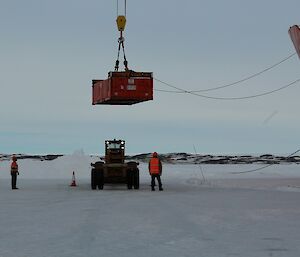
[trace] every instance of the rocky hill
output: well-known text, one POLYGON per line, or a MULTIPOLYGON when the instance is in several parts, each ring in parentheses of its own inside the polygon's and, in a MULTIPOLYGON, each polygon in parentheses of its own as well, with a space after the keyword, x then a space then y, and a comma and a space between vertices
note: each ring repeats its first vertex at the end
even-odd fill
MULTIPOLYGON (((206 155, 186 153, 169 153, 165 154, 160 154, 159 156, 163 163, 180 164, 269 164, 292 163, 300 164, 300 156, 278 156, 270 154, 266 154, 257 156, 253 155, 206 155)), ((17 159, 31 159, 39 161, 51 161, 64 155, 62 154, 34 155, 17 154, 17 159)), ((151 153, 145 153, 141 154, 135 155, 130 155, 126 156, 126 160, 134 160, 140 162, 148 162, 151 157, 151 153)), ((0 160, 10 160, 12 155, 6 154, 0 154, 0 160)), ((103 158, 103 156, 90 156, 95 157, 103 158)))

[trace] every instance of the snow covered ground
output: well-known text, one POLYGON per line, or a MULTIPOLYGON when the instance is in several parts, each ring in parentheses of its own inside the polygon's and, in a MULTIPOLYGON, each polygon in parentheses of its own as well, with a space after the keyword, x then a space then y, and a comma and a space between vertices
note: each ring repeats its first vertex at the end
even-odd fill
POLYGON ((236 174, 236 172, 248 171, 263 166, 258 164, 220 165, 165 164, 162 178, 165 191, 150 192, 149 180, 146 163, 140 163, 141 189, 129 191, 123 186, 106 186, 103 191, 91 191, 90 186, 90 162, 97 159, 82 155, 72 155, 58 158, 52 161, 43 161, 27 159, 19 160, 20 174, 18 181, 19 190, 11 191, 10 186, 9 161, 0 161, 0 257, 93 257, 106 256, 110 257, 131 256, 145 257, 155 256, 166 257, 199 256, 212 257, 239 256, 248 257, 267 256, 294 257, 300 255, 300 166, 296 164, 277 164, 259 171, 236 174), (72 188, 68 186, 71 181, 72 171, 75 171, 78 187, 72 188))

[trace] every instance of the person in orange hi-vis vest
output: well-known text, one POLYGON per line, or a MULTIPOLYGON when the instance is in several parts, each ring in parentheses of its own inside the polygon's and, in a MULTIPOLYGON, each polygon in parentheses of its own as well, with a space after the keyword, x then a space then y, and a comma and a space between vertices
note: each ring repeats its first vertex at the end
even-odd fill
POLYGON ((11 170, 11 178, 12 176, 11 183, 12 189, 19 189, 16 187, 17 179, 17 175, 19 175, 17 160, 17 158, 14 154, 12 157, 11 170))
POLYGON ((162 169, 162 164, 159 158, 158 159, 158 154, 155 152, 154 152, 151 159, 150 159, 148 167, 149 171, 150 176, 151 174, 151 187, 152 191, 155 191, 155 178, 157 179, 159 187, 160 192, 161 191, 163 190, 161 181, 162 169))

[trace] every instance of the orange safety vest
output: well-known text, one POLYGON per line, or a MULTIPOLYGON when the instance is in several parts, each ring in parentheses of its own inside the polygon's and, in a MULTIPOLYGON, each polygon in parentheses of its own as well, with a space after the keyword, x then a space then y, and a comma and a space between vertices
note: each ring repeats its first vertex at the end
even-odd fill
POLYGON ((11 165, 11 173, 14 174, 18 172, 18 165, 16 161, 13 161, 11 165))
POLYGON ((157 158, 151 158, 150 161, 150 170, 149 170, 151 175, 156 175, 160 174, 160 170, 159 159, 157 158))

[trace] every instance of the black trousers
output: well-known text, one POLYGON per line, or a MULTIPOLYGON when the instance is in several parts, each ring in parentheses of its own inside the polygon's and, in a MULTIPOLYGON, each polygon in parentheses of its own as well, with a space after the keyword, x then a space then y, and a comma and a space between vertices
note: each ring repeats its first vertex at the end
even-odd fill
POLYGON ((16 188, 17 178, 17 174, 15 173, 13 174, 11 174, 11 183, 12 189, 16 188))
POLYGON ((155 183, 155 178, 156 178, 158 182, 159 188, 162 188, 161 177, 158 173, 157 175, 151 175, 151 185, 152 189, 154 189, 155 183))

